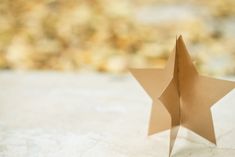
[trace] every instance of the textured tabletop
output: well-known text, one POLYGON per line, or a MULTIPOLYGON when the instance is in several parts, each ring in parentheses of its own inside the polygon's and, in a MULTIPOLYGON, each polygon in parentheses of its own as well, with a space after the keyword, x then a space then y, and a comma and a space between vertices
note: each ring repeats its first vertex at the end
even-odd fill
MULTIPOLYGON (((0 72, 0 157, 168 157, 169 132, 165 132, 147 137, 148 120, 150 115, 151 100, 132 76, 128 75, 118 76, 105 74, 85 73, 79 73, 75 74, 69 73, 39 72, 24 73, 16 72, 0 72)), ((173 157, 231 157, 235 156, 235 89, 216 104, 212 109, 217 141, 217 147, 186 129, 181 128, 173 152, 173 157)))

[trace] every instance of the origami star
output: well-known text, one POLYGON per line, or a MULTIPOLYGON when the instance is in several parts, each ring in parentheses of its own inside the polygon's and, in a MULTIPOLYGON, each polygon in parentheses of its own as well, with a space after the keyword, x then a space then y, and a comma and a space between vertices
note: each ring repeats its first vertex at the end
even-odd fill
POLYGON ((149 126, 149 135, 170 129, 170 134, 169 157, 171 153, 178 133, 180 125, 190 130, 211 142, 216 144, 216 140, 211 111, 210 110, 213 104, 217 102, 220 98, 224 96, 235 87, 235 83, 230 81, 220 80, 199 75, 191 60, 181 35, 176 41, 175 47, 169 58, 166 66, 164 70, 160 69, 131 69, 131 72, 149 95, 153 101, 149 126))

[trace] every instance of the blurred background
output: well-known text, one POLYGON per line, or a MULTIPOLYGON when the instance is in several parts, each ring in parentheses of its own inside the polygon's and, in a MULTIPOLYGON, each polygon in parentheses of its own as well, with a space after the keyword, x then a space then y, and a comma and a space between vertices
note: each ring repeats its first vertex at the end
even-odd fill
POLYGON ((169 54, 173 48, 175 43, 176 35, 183 35, 185 42, 198 69, 201 73, 209 75, 235 75, 235 0, 215 0, 211 1, 199 0, 190 0, 186 2, 185 0, 29 0, 0 0, 0 69, 21 70, 27 70, 86 71, 94 71, 112 73, 126 73, 130 67, 142 68, 157 67, 164 67, 169 54))

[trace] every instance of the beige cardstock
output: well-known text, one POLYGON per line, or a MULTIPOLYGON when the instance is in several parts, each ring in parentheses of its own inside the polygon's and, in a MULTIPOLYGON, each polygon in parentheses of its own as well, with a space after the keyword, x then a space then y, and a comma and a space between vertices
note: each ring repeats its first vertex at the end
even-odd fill
POLYGON ((151 135, 165 130, 170 129, 170 135, 169 156, 170 156, 178 133, 179 127, 182 126, 205 138, 216 145, 216 140, 211 111, 210 109, 217 101, 223 97, 235 87, 235 82, 220 80, 199 75, 191 59, 183 41, 182 36, 175 40, 177 41, 174 49, 170 56, 165 69, 131 69, 131 72, 152 99, 153 101, 148 133, 151 135))

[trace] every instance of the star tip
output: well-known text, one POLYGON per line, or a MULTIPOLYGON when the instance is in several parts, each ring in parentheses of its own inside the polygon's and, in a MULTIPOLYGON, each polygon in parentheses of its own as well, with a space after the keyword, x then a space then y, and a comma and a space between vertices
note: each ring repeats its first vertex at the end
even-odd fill
POLYGON ((149 130, 147 133, 147 136, 150 136, 154 134, 153 132, 149 130))
POLYGON ((217 141, 215 141, 213 142, 216 147, 217 145, 217 141))
POLYGON ((169 157, 173 156, 172 155, 172 149, 169 153, 169 157))
POLYGON ((178 40, 182 38, 182 35, 181 34, 177 34, 176 36, 176 40, 178 40))
POLYGON ((179 42, 181 40, 182 42, 183 38, 182 35, 179 35, 178 40, 179 42))
POLYGON ((135 68, 128 68, 128 71, 132 73, 137 69, 135 68))
POLYGON ((217 146, 217 142, 216 139, 212 139, 214 140, 210 140, 210 141, 213 145, 217 146))

